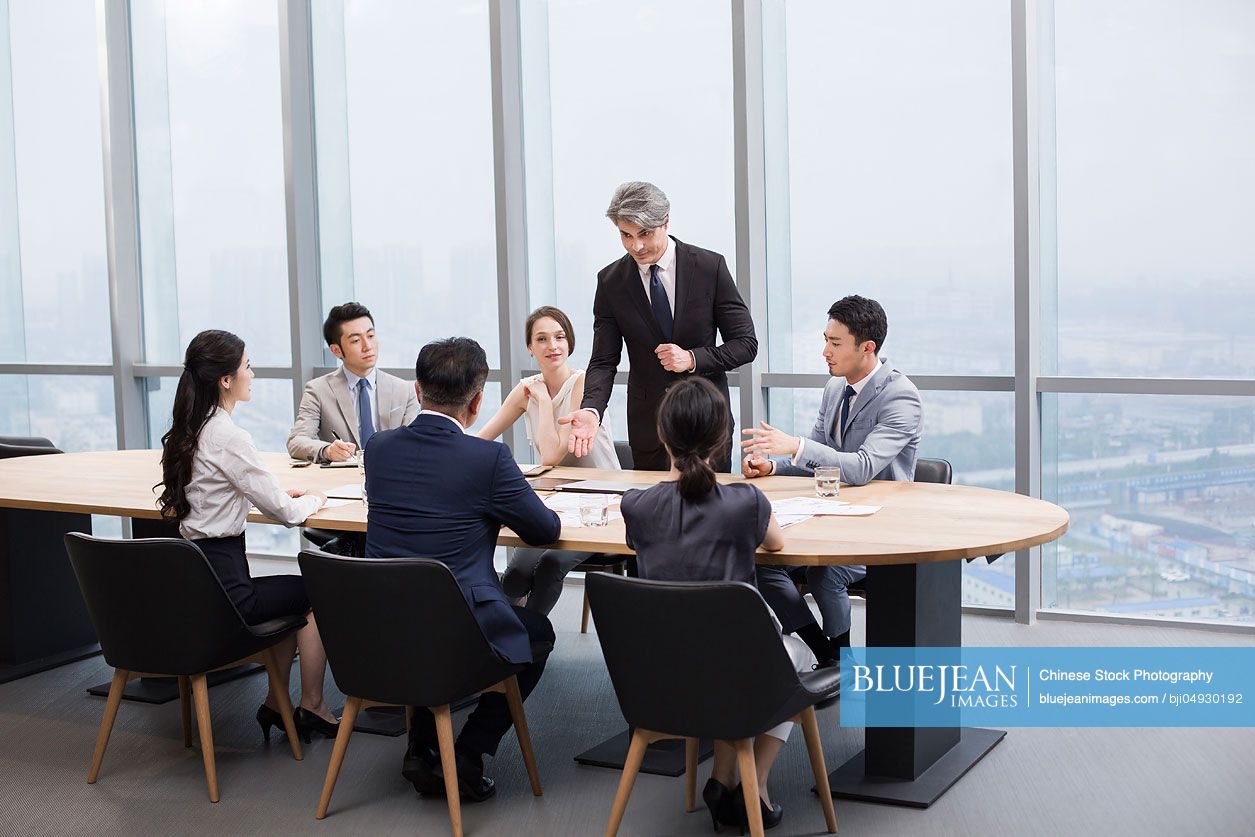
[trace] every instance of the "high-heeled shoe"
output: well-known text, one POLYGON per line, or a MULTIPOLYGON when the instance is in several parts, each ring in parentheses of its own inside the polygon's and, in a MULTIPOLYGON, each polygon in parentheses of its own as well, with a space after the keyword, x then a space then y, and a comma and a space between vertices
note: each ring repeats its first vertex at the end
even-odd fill
POLYGON ((259 706, 256 715, 256 719, 261 729, 265 742, 270 742, 270 731, 272 727, 276 727, 283 731, 284 727, 282 715, 264 704, 259 706))
POLYGON ((702 791, 702 798, 711 816, 713 829, 717 834, 721 824, 737 824, 727 822, 728 810, 728 798, 731 792, 729 788, 712 777, 708 781, 702 791))
POLYGON ((299 736, 303 742, 307 744, 311 743, 312 737, 311 733, 317 732, 328 738, 336 738, 340 724, 327 721, 316 714, 298 706, 294 713, 294 721, 299 736))
MULTIPOLYGON (((743 786, 739 784, 729 795, 729 807, 734 807, 736 816, 743 836, 748 825, 748 817, 744 805, 743 786)), ((783 816, 783 807, 779 804, 773 804, 769 809, 766 802, 759 797, 760 812, 764 830, 768 830, 779 825, 783 816)))

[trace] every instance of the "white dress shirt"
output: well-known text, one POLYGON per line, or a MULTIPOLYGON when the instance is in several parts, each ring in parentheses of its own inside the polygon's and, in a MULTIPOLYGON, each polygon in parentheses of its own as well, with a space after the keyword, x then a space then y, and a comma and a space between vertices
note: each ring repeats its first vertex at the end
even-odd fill
MULTIPOLYGON (((855 390, 850 399, 847 416, 853 416, 855 405, 864 387, 878 374, 885 365, 878 362, 874 371, 856 383, 846 383, 855 390)), ((799 465, 804 455, 804 451, 808 440, 804 437, 799 437, 799 447, 792 460, 793 465, 799 465)), ((838 413, 834 423, 833 434, 839 444, 842 442, 845 428, 840 426, 840 411, 838 407, 838 413)))
POLYGON ((281 489, 276 478, 264 466, 249 433, 235 425, 227 411, 217 408, 201 430, 193 459, 191 478, 185 490, 191 512, 179 524, 180 534, 187 539, 236 536, 243 533, 251 504, 269 518, 290 527, 297 526, 323 505, 323 499, 313 494, 294 499, 281 489))
POLYGON ((427 409, 422 409, 418 415, 428 415, 439 416, 448 420, 458 427, 458 429, 464 433, 466 433, 466 427, 457 419, 447 414, 435 410, 427 409))
MULTIPOLYGON (((369 382, 368 395, 371 410, 372 426, 375 431, 380 430, 376 380, 377 368, 372 368, 365 378, 369 382)), ((356 409, 358 402, 358 393, 357 389, 358 383, 362 378, 351 372, 346 367, 342 366, 343 374, 348 384, 353 403, 356 409)), ((358 430, 360 433, 361 421, 358 414, 358 430)))
MULTIPOLYGON (((668 246, 657 263, 659 278, 667 294, 670 308, 673 318, 675 311, 676 285, 675 267, 676 263, 676 253, 675 240, 668 236, 668 246)), ((638 268, 642 281, 647 299, 652 303, 651 288, 651 265, 642 265, 638 263, 638 268)))

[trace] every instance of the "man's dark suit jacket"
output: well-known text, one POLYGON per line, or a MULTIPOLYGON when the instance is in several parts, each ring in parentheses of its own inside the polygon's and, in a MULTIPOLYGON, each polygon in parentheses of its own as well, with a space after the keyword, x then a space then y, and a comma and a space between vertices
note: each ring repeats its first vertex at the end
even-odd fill
POLYGON ((675 298, 672 338, 668 341, 655 320, 635 260, 628 254, 600 271, 594 302, 594 335, 581 407, 605 413, 625 342, 630 364, 627 389, 628 437, 637 469, 667 469, 670 463, 656 433, 656 410, 668 386, 688 374, 704 375, 729 398, 727 372, 754 360, 758 349, 753 321, 720 254, 683 243, 676 239, 675 298), (670 342, 694 353, 696 372, 674 373, 664 370, 655 355, 657 345, 670 342), (724 341, 716 346, 716 330, 724 341))
POLYGON ((365 451, 368 520, 366 558, 418 557, 436 559, 449 566, 490 644, 509 662, 526 663, 533 660, 528 635, 501 588, 492 560, 500 528, 507 525, 527 543, 540 546, 558 540, 562 528, 557 514, 546 507, 526 481, 506 445, 465 434, 448 417, 421 413, 409 426, 375 433, 365 451))

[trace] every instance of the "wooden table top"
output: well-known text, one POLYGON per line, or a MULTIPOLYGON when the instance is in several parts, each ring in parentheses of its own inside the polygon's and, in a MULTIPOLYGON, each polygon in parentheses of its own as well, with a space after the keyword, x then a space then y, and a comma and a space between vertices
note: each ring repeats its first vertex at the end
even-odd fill
MULTIPOLYGON (((866 517, 815 517, 784 529, 785 549, 777 553, 758 552, 759 562, 800 565, 845 564, 897 564, 961 559, 1015 551, 1055 540, 1068 529, 1068 513, 1050 502, 1006 492, 968 486, 876 481, 860 487, 842 486, 841 499, 852 503, 882 506, 881 511, 866 517)), ((131 450, 22 457, 0 461, 0 507, 158 519, 153 486, 160 480, 159 450, 131 450)), ((284 489, 326 490, 360 481, 360 470, 352 468, 291 467, 287 454, 263 453, 262 458, 284 489)), ((567 527, 555 548, 628 554, 622 520, 613 520, 606 527, 567 527)), ((308 526, 345 531, 366 531, 366 509, 359 501, 348 505, 324 509, 304 523, 308 526)), ((650 485, 663 480, 664 473, 608 471, 578 468, 554 468, 545 476, 585 479, 612 479, 650 485)), ((813 479, 799 477, 767 477, 753 481, 771 500, 813 495, 813 479)), ((509 529, 503 529, 498 542, 506 546, 525 545, 509 529)), ((256 512, 248 517, 251 522, 275 523, 256 512)), ((721 475, 720 482, 740 481, 740 476, 721 475)))

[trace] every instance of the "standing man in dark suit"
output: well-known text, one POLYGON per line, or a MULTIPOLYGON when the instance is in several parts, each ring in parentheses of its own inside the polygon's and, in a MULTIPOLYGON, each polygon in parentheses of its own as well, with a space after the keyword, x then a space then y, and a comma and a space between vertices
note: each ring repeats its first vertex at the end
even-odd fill
MULTIPOLYGON (((525 480, 508 447, 465 432, 479 413, 489 368, 483 348, 469 338, 451 338, 426 344, 417 356, 415 388, 424 408, 409 426, 376 433, 366 449, 366 495, 369 499, 366 555, 369 559, 414 556, 439 560, 450 568, 487 639, 502 658, 527 667, 516 676, 524 700, 538 683, 554 639, 554 630, 544 614, 512 606, 501 587, 492 561, 500 527, 508 526, 528 544, 543 545, 557 541, 562 530, 557 514, 546 507, 525 480)), ((459 734, 455 747, 460 794, 465 801, 482 801, 496 792, 492 780, 483 776, 483 755, 493 755, 512 722, 504 694, 484 693, 459 734)), ((444 794, 434 719, 429 709, 415 708, 402 774, 424 795, 444 794)))
MULTIPOLYGON (((581 409, 560 420, 572 425, 568 448, 577 455, 585 455, 606 410, 624 343, 631 363, 628 381, 628 437, 636 470, 667 470, 671 464, 655 430, 657 409, 666 388, 685 375, 696 374, 707 378, 729 399, 727 372, 752 361, 758 352, 753 320, 736 287, 723 256, 676 240, 668 235, 670 206, 667 197, 655 184, 631 181, 617 188, 605 215, 616 225, 626 255, 600 271, 594 302, 594 334, 581 409), (716 346, 716 330, 724 342, 716 346)), ((715 466, 718 471, 730 469, 732 438, 715 466)))

